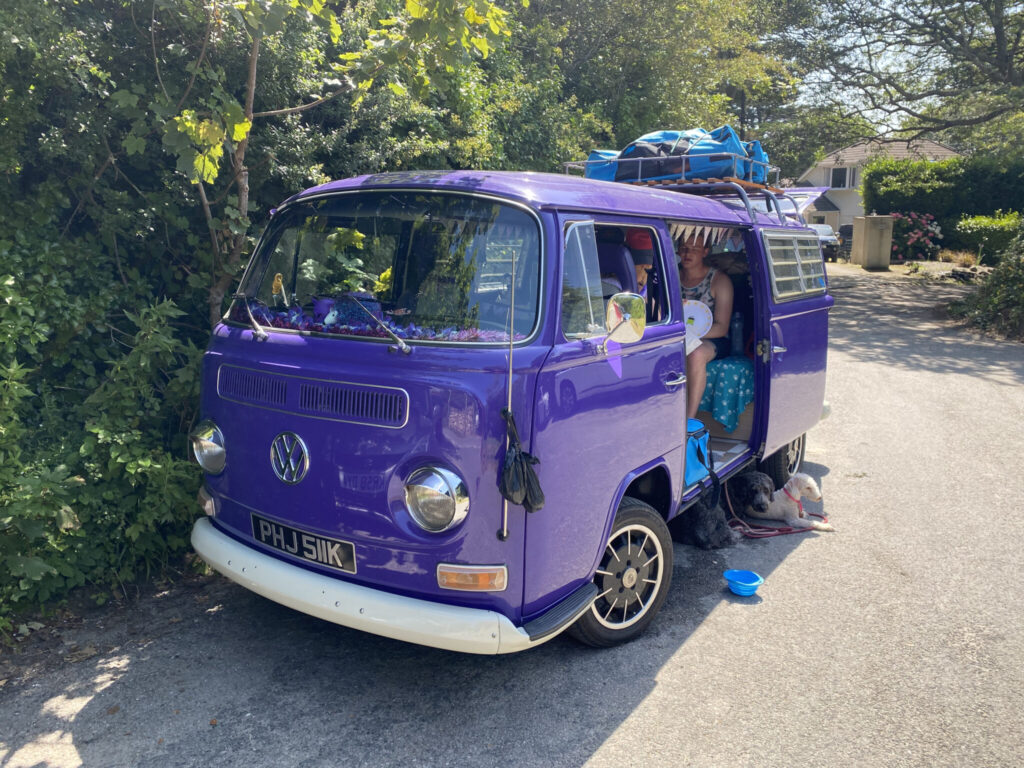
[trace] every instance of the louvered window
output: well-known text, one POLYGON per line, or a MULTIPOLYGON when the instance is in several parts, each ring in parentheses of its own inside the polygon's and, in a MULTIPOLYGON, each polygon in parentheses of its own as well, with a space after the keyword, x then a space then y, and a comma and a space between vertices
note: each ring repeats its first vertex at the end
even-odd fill
POLYGON ((823 259, 817 237, 811 237, 787 233, 770 232, 764 234, 772 283, 773 298, 777 303, 794 300, 805 296, 825 293, 827 289, 823 259))

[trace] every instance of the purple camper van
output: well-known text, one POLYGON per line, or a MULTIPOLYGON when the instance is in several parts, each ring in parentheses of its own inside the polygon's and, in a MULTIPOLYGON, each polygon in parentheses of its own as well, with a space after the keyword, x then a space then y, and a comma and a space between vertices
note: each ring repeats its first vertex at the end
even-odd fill
POLYGON ((638 636, 654 619, 671 584, 673 551, 668 525, 691 506, 711 479, 686 484, 686 339, 693 320, 684 312, 674 245, 679 237, 701 237, 735 287, 733 354, 711 362, 699 417, 708 428, 715 470, 722 479, 755 464, 781 483, 801 465, 806 433, 823 414, 828 314, 831 305, 818 238, 774 191, 729 182, 653 188, 553 174, 457 171, 382 174, 331 183, 294 195, 273 213, 226 315, 214 332, 203 362, 202 421, 192 433, 193 450, 206 475, 191 543, 205 561, 237 583, 276 602, 347 627, 438 648, 485 654, 517 652, 545 642, 566 629, 586 643, 608 646, 638 636), (502 468, 517 453, 543 495, 509 501, 502 468))

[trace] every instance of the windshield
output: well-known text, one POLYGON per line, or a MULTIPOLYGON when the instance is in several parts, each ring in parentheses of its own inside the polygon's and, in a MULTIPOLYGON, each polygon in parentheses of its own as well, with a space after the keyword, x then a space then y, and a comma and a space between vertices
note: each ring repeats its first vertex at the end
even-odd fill
POLYGON ((830 225, 826 224, 810 224, 809 226, 821 236, 829 237, 833 237, 836 235, 830 225))
MULTIPOLYGON (((381 191, 340 195, 291 206, 274 219, 241 287, 256 323, 265 327, 352 337, 391 338, 390 332, 405 340, 469 343, 499 342, 529 337, 537 320, 540 262, 538 222, 523 210, 488 199, 432 192, 381 191)), ((228 319, 248 325, 251 321, 241 300, 234 303, 228 319)))

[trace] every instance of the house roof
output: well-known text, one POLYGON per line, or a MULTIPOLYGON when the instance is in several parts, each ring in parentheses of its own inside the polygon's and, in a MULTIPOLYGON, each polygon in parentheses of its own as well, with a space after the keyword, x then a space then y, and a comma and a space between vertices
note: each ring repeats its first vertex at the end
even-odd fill
POLYGON ((839 207, 835 205, 835 203, 828 198, 827 193, 815 200, 812 206, 816 212, 838 212, 840 211, 839 207))
POLYGON ((859 166, 875 155, 883 155, 896 159, 911 159, 937 161, 959 156, 960 153, 941 143, 925 139, 909 141, 896 141, 873 138, 859 141, 846 147, 832 152, 806 170, 798 179, 803 180, 813 169, 820 167, 828 167, 859 166))

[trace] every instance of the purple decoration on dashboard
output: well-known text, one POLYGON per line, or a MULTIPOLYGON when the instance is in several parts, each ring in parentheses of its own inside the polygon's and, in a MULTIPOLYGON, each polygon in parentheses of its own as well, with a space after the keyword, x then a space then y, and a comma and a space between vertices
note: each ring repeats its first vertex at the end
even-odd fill
MULTIPOLYGON (((388 334, 353 302, 326 298, 314 299, 313 316, 306 314, 301 307, 294 306, 284 310, 274 310, 257 301, 250 301, 250 309, 258 324, 273 328, 352 336, 379 338, 389 338, 388 334)), ((458 342, 497 343, 506 342, 510 339, 506 331, 448 326, 438 330, 411 322, 404 324, 397 324, 392 317, 383 317, 379 302, 370 298, 362 303, 400 338, 410 340, 458 342)), ((240 322, 249 322, 245 310, 236 307, 231 318, 240 322)), ((515 340, 526 338, 522 333, 515 333, 515 340)))
POLYGON ((313 301, 314 311, 314 315, 313 319, 315 323, 322 324, 334 305, 334 298, 315 298, 313 301))

